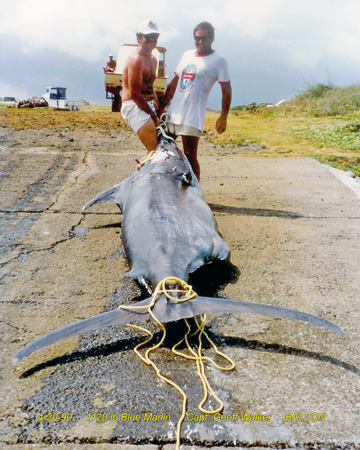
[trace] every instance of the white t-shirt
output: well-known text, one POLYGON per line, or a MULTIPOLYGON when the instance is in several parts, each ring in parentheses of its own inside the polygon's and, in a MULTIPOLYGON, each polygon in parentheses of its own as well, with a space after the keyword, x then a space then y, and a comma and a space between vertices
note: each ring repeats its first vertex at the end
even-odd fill
POLYGON ((230 82, 228 67, 226 60, 215 52, 205 57, 199 57, 195 55, 196 50, 189 50, 184 53, 175 71, 176 74, 179 78, 176 90, 173 98, 168 108, 167 113, 170 117, 169 122, 179 125, 184 125, 193 127, 202 131, 204 125, 207 102, 209 94, 215 82, 230 82))

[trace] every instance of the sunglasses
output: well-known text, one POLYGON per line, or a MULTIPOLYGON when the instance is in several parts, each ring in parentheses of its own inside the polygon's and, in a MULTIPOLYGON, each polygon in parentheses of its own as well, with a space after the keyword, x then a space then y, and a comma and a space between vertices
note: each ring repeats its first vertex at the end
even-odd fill
POLYGON ((195 43, 196 42, 200 42, 201 39, 204 42, 209 42, 210 40, 210 36, 194 36, 195 43))
POLYGON ((155 33, 150 33, 152 34, 143 35, 146 41, 155 40, 157 40, 159 38, 159 34, 155 33))

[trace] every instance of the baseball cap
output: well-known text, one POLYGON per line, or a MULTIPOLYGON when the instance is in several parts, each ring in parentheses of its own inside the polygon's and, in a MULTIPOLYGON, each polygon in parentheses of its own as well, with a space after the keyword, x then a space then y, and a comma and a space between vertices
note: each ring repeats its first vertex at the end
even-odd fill
POLYGON ((156 23, 151 20, 147 19, 146 19, 142 21, 138 26, 137 32, 144 35, 157 33, 155 34, 160 34, 160 32, 156 23))

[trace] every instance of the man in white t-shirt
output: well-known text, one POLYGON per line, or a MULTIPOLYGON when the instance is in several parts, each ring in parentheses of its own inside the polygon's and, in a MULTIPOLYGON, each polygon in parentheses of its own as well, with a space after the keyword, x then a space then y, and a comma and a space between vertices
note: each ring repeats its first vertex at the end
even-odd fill
POLYGON ((216 131, 221 134, 226 130, 228 114, 231 102, 231 83, 226 60, 211 48, 214 40, 214 28, 209 22, 202 22, 195 27, 193 34, 195 42, 196 50, 189 50, 184 53, 175 71, 175 75, 168 87, 162 105, 163 110, 170 103, 167 111, 169 132, 176 137, 181 134, 184 151, 196 175, 200 180, 200 168, 197 156, 197 150, 200 136, 203 130, 208 96, 216 80, 220 83, 222 94, 222 107, 220 116, 216 123, 216 131))

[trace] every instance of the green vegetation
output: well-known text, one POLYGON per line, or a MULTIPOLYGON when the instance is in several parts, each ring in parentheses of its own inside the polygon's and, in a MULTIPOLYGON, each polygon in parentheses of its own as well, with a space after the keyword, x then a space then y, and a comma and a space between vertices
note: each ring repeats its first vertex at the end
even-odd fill
MULTIPOLYGON (((268 107, 264 104, 258 105, 254 104, 236 107, 231 110, 228 121, 228 130, 222 135, 218 135, 214 138, 217 142, 238 145, 241 154, 241 147, 249 143, 263 143, 266 147, 263 152, 255 154, 265 156, 304 156, 313 157, 322 162, 344 170, 351 170, 356 176, 360 176, 360 85, 341 87, 323 84, 318 84, 310 87, 291 100, 283 103, 277 107, 268 107)), ((213 126, 217 114, 213 112, 208 114, 207 128, 213 126)))
POLYGON ((283 110, 294 113, 300 113, 307 114, 314 117, 328 117, 345 116, 353 112, 359 112, 360 108, 360 85, 356 85, 345 87, 335 87, 331 85, 318 84, 309 88, 305 91, 298 94, 295 99, 282 106, 283 110))

